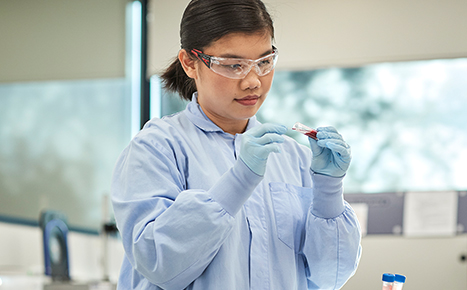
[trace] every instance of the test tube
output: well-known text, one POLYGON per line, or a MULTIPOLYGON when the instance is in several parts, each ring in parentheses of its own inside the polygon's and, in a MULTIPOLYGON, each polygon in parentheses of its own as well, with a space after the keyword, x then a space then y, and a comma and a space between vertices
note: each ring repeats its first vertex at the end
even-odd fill
POLYGON ((317 132, 316 130, 309 127, 305 125, 298 122, 296 122, 292 128, 292 129, 301 133, 313 139, 318 140, 317 135, 316 137, 317 132))
POLYGON ((395 274, 395 279, 393 285, 393 290, 402 290, 403 287, 406 280, 406 277, 403 275, 399 274, 395 274))
POLYGON ((393 274, 388 273, 384 273, 382 277, 382 290, 393 290, 393 284, 395 280, 395 275, 393 274))

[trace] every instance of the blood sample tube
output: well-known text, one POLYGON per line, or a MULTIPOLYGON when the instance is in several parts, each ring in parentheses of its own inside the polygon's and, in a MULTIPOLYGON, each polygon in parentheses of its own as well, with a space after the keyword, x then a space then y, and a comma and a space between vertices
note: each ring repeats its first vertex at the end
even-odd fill
POLYGON ((382 277, 382 290, 393 290, 393 284, 395 280, 395 275, 393 274, 388 273, 384 273, 382 277))
POLYGON ((316 136, 317 132, 316 130, 309 127, 298 122, 296 122, 292 128, 292 129, 297 131, 313 139, 318 140, 316 136))

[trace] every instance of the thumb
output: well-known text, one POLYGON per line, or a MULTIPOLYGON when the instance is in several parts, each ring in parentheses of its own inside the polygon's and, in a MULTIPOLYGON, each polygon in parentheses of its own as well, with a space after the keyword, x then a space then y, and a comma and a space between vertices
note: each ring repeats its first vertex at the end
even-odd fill
POLYGON ((312 138, 308 137, 308 139, 313 155, 317 155, 321 152, 323 148, 322 148, 317 144, 317 140, 315 140, 312 138))

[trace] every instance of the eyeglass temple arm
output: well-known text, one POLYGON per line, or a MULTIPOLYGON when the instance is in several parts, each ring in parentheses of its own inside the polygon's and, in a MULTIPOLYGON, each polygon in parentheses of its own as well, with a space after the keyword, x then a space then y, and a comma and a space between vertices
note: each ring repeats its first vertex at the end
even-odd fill
POLYGON ((211 59, 208 55, 206 55, 201 51, 196 49, 192 49, 191 52, 198 58, 203 61, 204 64, 210 69, 211 59))

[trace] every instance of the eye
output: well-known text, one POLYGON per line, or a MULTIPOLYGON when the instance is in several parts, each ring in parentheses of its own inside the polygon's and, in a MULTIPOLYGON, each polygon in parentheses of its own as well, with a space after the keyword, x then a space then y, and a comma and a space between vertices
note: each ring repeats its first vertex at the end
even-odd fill
POLYGON ((233 70, 233 71, 242 69, 242 65, 240 64, 225 64, 222 66, 226 69, 233 70))
POLYGON ((257 65, 262 66, 269 66, 267 65, 271 64, 271 59, 267 59, 263 60, 257 65))

